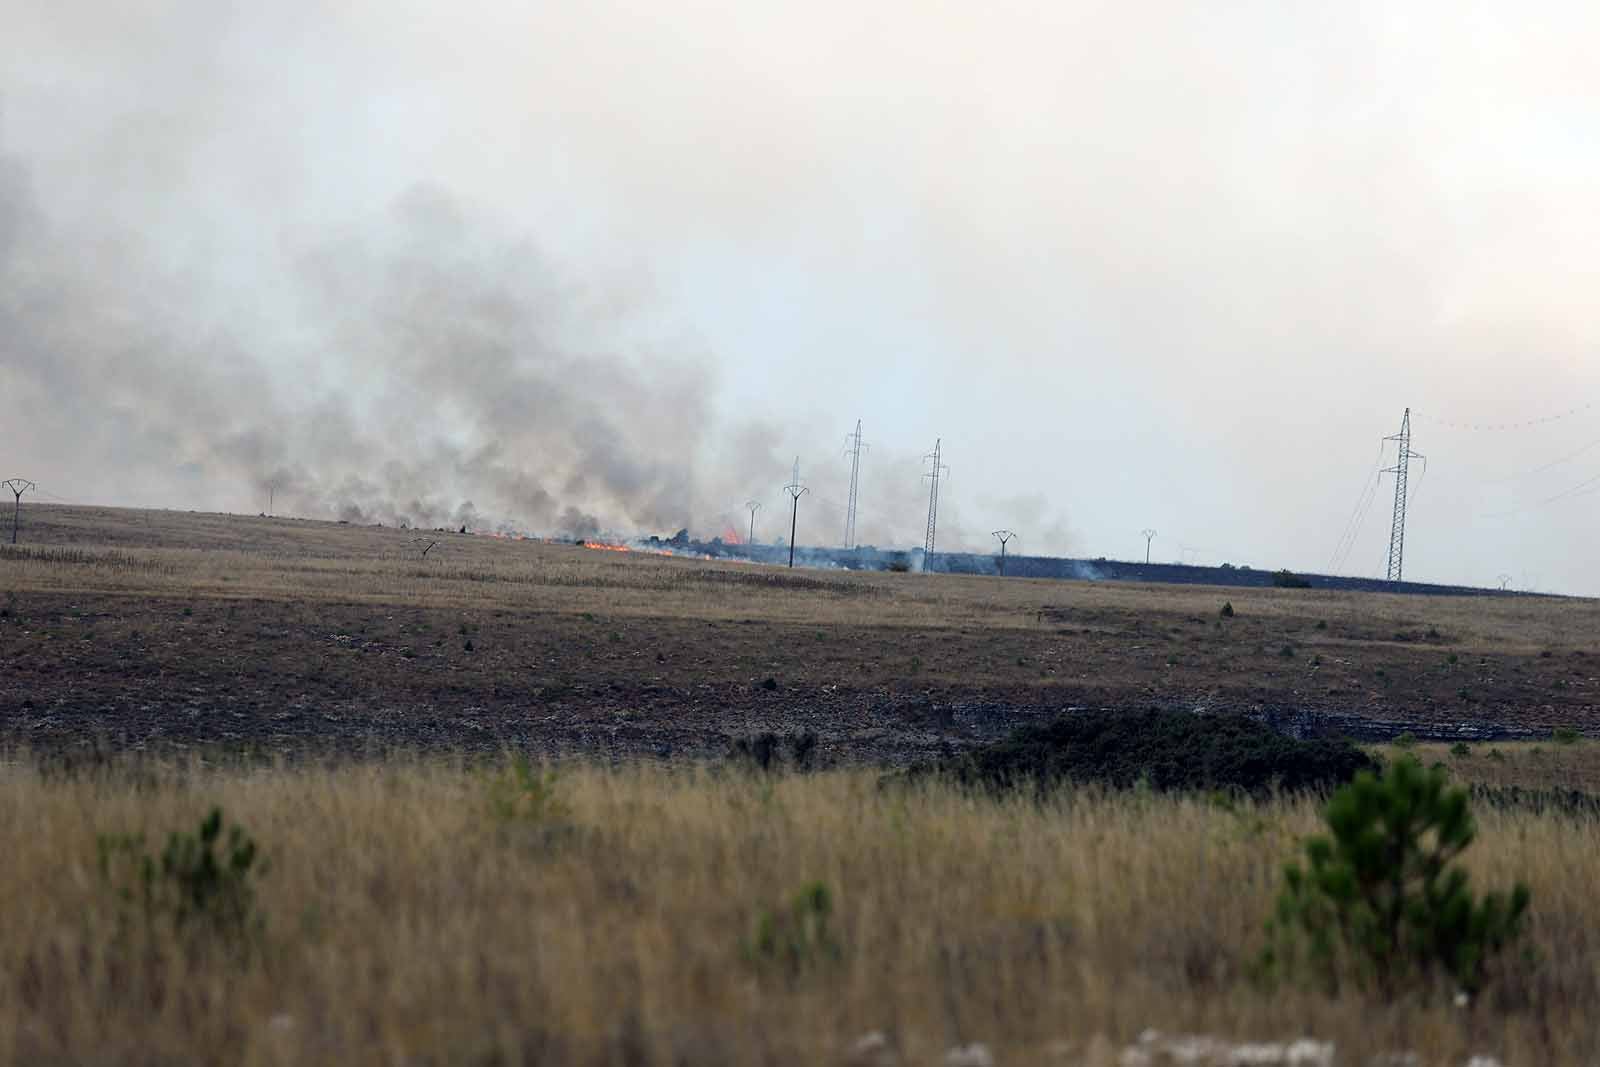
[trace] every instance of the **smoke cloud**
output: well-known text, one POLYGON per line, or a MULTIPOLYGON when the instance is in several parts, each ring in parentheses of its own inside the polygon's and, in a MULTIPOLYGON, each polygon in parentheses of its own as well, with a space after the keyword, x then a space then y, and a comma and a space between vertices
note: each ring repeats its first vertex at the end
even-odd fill
POLYGON ((1587 561, 1600 505, 1600 407, 1592 281, 1600 272, 1600 156, 1589 143, 1600 82, 1586 49, 1600 22, 1590 5, 1296 5, 819 3, 526 5, 296 0, 270 5, 0 2, 0 387, 10 404, 0 465, 73 500, 258 511, 274 484, 278 510, 364 521, 514 526, 549 533, 746 531, 745 499, 761 500, 757 536, 775 539, 794 456, 813 491, 800 504, 801 542, 842 539, 847 478, 842 438, 860 417, 869 439, 858 540, 886 546, 920 544, 927 507, 920 458, 940 436, 953 473, 941 509, 940 546, 985 550, 996 527, 1017 529, 1025 551, 1139 557, 1152 527, 1156 559, 1381 571, 1390 500, 1363 489, 1407 405, 1427 463, 1408 526, 1407 578, 1600 592, 1587 561), (1373 498, 1346 554, 1341 529, 1373 498))
POLYGON ((152 276, 145 249, 87 244, 55 231, 38 211, 24 165, 10 158, 0 176, 0 284, 9 336, 6 384, 22 396, 32 435, 50 439, 59 464, 113 463, 121 476, 173 481, 159 488, 173 504, 274 497, 288 512, 361 521, 486 525, 584 535, 686 526, 704 503, 694 470, 711 424, 712 370, 697 352, 630 336, 634 315, 612 297, 567 284, 531 244, 498 236, 444 193, 422 187, 405 194, 372 230, 293 252, 278 266, 281 292, 263 317, 262 294, 217 292, 208 278, 152 276))

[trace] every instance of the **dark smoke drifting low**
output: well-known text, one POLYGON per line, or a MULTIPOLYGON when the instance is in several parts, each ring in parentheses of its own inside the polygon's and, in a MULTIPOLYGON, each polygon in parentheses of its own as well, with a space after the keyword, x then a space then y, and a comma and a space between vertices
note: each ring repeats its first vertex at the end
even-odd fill
POLYGON ((690 527, 784 468, 759 445, 772 437, 755 426, 721 431, 740 445, 708 479, 695 475, 713 421, 709 361, 652 338, 643 314, 625 300, 566 281, 533 242, 498 233, 438 190, 415 190, 366 230, 286 248, 281 265, 242 273, 220 264, 210 276, 167 264, 125 233, 80 234, 45 217, 22 164, 0 161, 0 379, 26 440, 50 442, 52 466, 78 479, 108 468, 119 475, 112 497, 177 506, 264 507, 272 487, 278 512, 370 522, 503 528, 581 536, 690 527))

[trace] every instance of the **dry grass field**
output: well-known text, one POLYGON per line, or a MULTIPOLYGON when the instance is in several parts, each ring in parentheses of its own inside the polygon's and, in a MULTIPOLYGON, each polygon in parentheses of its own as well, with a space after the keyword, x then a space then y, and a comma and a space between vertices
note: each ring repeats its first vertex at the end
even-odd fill
POLYGON ((1600 734, 1600 605, 1587 601, 1528 598, 1424 598, 1298 590, 1251 590, 794 570, 448 534, 423 558, 409 531, 254 517, 60 507, 28 507, 19 547, 0 551, 0 725, 11 742, 49 748, 99 735, 118 747, 151 750, 248 743, 272 750, 417 746, 636 754, 720 755, 731 736, 761 730, 814 729, 829 760, 891 762, 995 737, 1020 722, 1069 707, 1164 707, 1283 711, 1408 723, 1421 734, 1445 736, 1462 724, 1508 724, 1545 737, 1559 727, 1600 734))
POLYGON ((1307 1037, 1335 1043, 1338 1063, 1369 1064, 1382 1052, 1416 1051, 1424 1064, 1463 1064, 1471 1054, 1494 1054, 1507 1064, 1591 1063, 1600 1044, 1600 900, 1594 893, 1600 823, 1485 811, 1470 865, 1482 885, 1525 879, 1533 888, 1532 963, 1515 957, 1476 1003, 1259 989, 1247 978, 1283 862, 1316 821, 1314 805, 1300 800, 1234 808, 1193 799, 1067 793, 1049 804, 971 798, 943 788, 887 789, 863 770, 771 778, 686 766, 566 767, 522 790, 500 768, 468 769, 445 759, 226 771, 172 763, 76 776, 44 776, 23 758, 0 771, 0 1055, 15 1063, 844 1064, 856 1039, 880 1029, 904 1063, 942 1064, 947 1049, 981 1041, 998 1063, 1113 1064, 1144 1028, 1266 1042, 1307 1037), (255 836, 268 863, 256 901, 265 921, 246 952, 221 939, 181 936, 121 904, 96 867, 99 834, 191 829, 213 803, 255 836), (793 954, 761 954, 752 942, 763 910, 784 914, 796 892, 817 880, 832 896, 824 933, 793 954))

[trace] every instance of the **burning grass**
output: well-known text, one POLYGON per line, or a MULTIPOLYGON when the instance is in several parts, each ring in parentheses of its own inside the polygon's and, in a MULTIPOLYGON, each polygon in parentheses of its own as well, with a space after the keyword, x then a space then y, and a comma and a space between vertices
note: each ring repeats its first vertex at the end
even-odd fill
POLYGON ((0 1055, 11 1062, 420 1063, 840 1063, 861 1034, 882 1029, 908 1063, 937 1063, 948 1047, 983 1041, 1001 1063, 1040 1062, 1053 1047, 1076 1050, 1065 1062, 1105 1063, 1146 1027, 1256 1041, 1311 1036, 1336 1043, 1343 1063, 1408 1049, 1437 1064, 1491 1052, 1514 1064, 1589 1062, 1600 983, 1592 963, 1599 927, 1600 821, 1487 811, 1470 862, 1477 880, 1532 885, 1535 964, 1517 964, 1496 991, 1463 1009, 1446 998, 1392 1002, 1294 989, 1264 992, 1247 978, 1284 861, 1317 817, 1303 800, 1221 806, 1194 797, 1066 791, 1047 802, 983 798, 935 784, 883 791, 872 773, 840 772, 777 778, 692 768, 488 767, 400 759, 331 768, 240 770, 148 763, 74 774, 44 773, 22 756, 0 766, 0 1055), (252 953, 134 922, 95 866, 99 834, 189 830, 215 804, 259 844, 266 869, 250 886, 264 925, 252 953))

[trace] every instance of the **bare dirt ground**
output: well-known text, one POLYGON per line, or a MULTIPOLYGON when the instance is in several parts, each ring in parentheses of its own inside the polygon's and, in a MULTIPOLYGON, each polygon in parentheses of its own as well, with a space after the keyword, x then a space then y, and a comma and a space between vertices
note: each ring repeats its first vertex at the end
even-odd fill
POLYGON ((310 753, 419 747, 633 756, 722 755, 733 739, 764 731, 816 731, 825 760, 895 763, 998 737, 1019 723, 1074 707, 1177 707, 1253 711, 1299 730, 1384 738, 1408 730, 1422 737, 1547 737, 1558 726, 1600 736, 1600 606, 1591 601, 1532 598, 1457 599, 1297 590, 1257 590, 794 570, 444 533, 424 558, 413 531, 254 517, 67 507, 25 507, 19 546, 0 548, 0 739, 42 749, 93 744, 155 751, 210 746, 310 753))

